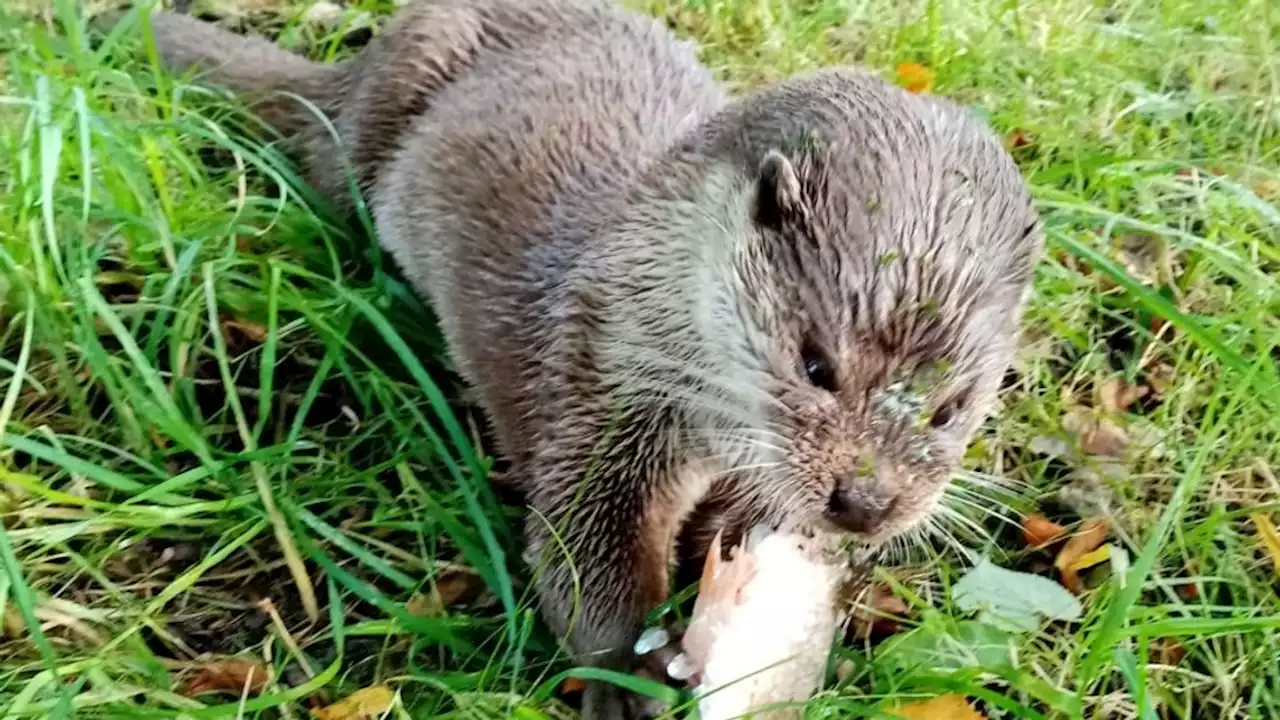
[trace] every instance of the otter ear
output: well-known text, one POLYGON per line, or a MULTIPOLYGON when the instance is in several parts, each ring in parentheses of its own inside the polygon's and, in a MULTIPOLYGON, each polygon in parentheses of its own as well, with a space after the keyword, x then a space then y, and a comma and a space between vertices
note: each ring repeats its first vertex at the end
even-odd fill
POLYGON ((776 150, 770 150, 763 159, 757 172, 754 218, 758 224, 776 230, 780 228, 785 220, 798 212, 801 204, 801 188, 795 169, 786 156, 776 150))

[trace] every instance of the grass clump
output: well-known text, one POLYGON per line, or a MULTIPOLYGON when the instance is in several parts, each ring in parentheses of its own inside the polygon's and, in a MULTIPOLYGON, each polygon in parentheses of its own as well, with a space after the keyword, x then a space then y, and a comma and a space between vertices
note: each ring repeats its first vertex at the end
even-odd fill
MULTIPOLYGON (((395 687, 400 717, 558 717, 568 712, 553 691, 567 663, 536 619, 509 505, 488 479, 492 465, 427 312, 362 234, 335 220, 272 148, 249 139, 237 108, 156 69, 139 34, 89 44, 82 9, 67 1, 0 16, 0 614, 0 707, 8 717, 303 717, 307 708, 379 683, 395 687), (213 663, 235 654, 271 671, 247 696, 190 693, 213 663)), ((739 90, 805 68, 855 60, 892 76, 904 62, 926 69, 933 91, 970 105, 1002 133, 1033 186, 1050 237, 1018 366, 1010 375, 1003 408, 971 450, 969 478, 952 497, 945 539, 893 557, 881 577, 905 602, 909 619, 886 643, 850 642, 834 658, 842 671, 809 711, 813 717, 866 716, 895 702, 952 692, 973 697, 990 717, 1265 717, 1280 709, 1276 569, 1261 540, 1277 506, 1280 328, 1280 116, 1276 58, 1280 11, 1271 2, 1114 0, 705 2, 701 0, 636 0, 702 46, 707 63, 739 90), (1051 575, 1046 558, 1019 539, 1016 514, 1036 510, 1068 523, 1102 515, 1111 523, 1112 559, 1085 572, 1082 620, 1011 635, 975 621, 953 607, 949 589, 981 552, 1003 566, 1051 575), (981 480, 996 475, 1019 485, 1017 495, 992 499, 981 480)), ((387 3, 351 3, 344 27, 328 32, 299 22, 305 4, 258 4, 238 22, 281 31, 282 42, 326 58, 391 10, 387 3)))

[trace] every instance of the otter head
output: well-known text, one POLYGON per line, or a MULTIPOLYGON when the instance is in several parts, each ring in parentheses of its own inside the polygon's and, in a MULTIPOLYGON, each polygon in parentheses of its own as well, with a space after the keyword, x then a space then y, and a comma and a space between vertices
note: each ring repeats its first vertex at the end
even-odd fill
POLYGON ((729 281, 743 352, 726 354, 742 366, 728 368, 771 397, 757 409, 778 457, 752 480, 787 520, 847 531, 874 545, 913 527, 933 512, 974 433, 989 410, 1015 348, 1020 314, 1042 243, 1036 215, 1015 165, 990 133, 959 109, 942 101, 912 96, 865 76, 833 74, 800 81, 754 98, 729 149, 748 178, 734 210, 743 214, 729 281))

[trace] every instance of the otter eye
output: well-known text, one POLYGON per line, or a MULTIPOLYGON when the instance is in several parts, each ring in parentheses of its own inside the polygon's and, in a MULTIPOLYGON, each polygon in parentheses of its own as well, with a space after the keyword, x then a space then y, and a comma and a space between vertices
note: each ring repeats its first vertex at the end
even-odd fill
POLYGON ((835 374, 827 357, 819 349, 807 345, 802 354, 802 360, 805 374, 810 382, 815 386, 829 392, 836 392, 835 374))

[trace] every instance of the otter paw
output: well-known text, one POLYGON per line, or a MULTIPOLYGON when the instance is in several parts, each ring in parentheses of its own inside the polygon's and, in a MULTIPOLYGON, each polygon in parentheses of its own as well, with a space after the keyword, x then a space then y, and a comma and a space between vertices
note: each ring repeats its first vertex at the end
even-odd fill
POLYGON ((639 666, 646 674, 662 682, 686 689, 697 685, 696 669, 682 650, 680 640, 683 635, 683 629, 669 623, 647 629, 643 632, 633 647, 639 666))
MULTIPOLYGON (((669 713, 671 708, 661 701, 650 697, 631 692, 606 682, 589 682, 587 687, 579 717, 583 720, 653 720, 669 713)), ((636 675, 656 680, 647 673, 640 670, 636 675)))
MULTIPOLYGON (((672 709, 668 704, 656 698, 636 693, 629 693, 624 698, 628 720, 652 720, 669 714, 672 709)), ((659 682, 669 683, 665 676, 654 672, 642 666, 635 671, 635 675, 659 682)))

